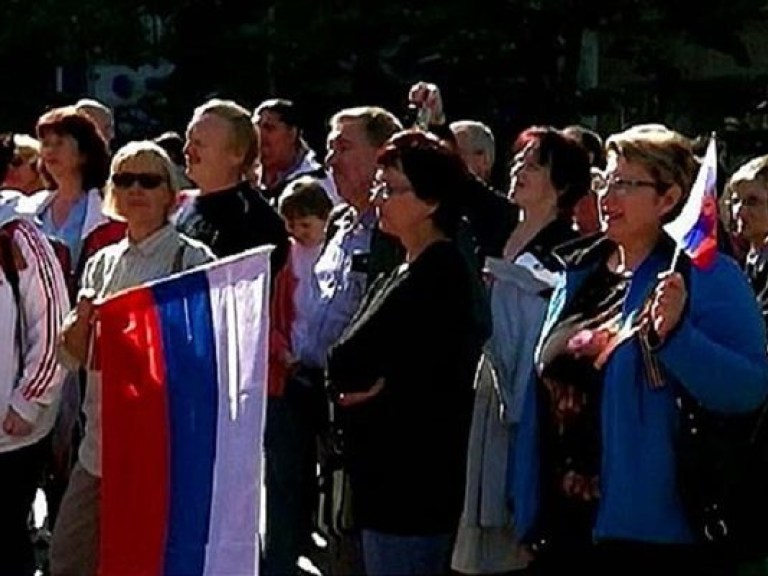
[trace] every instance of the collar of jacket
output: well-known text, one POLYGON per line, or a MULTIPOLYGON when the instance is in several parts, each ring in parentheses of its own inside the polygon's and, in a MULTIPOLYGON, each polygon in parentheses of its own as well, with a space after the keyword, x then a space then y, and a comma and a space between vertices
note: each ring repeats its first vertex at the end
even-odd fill
MULTIPOLYGON (((605 262, 612 252, 617 249, 617 244, 600 232, 583 238, 579 238, 559 246, 554 250, 554 254, 563 264, 565 268, 573 271, 578 270, 589 269, 601 262, 605 262)), ((676 247, 675 241, 663 231, 658 241, 648 258, 662 258, 671 263, 676 247)), ((680 256, 679 261, 689 258, 684 252, 680 256)))

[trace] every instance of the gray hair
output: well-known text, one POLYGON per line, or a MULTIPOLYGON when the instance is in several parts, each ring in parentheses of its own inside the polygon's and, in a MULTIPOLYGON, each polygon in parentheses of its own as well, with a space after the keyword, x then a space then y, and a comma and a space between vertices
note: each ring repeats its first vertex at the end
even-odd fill
POLYGON ((491 130, 488 126, 480 122, 471 120, 461 120, 450 123, 449 128, 453 134, 463 133, 467 134, 470 146, 473 152, 482 153, 488 157, 489 166, 493 166, 495 159, 495 139, 491 130))

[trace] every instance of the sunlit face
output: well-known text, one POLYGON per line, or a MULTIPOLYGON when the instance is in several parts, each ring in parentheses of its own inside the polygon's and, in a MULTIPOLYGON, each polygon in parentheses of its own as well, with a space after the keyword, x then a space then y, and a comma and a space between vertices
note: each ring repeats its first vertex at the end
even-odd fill
POLYGON ((58 180, 63 177, 68 177, 73 174, 77 174, 81 173, 85 158, 79 148, 77 140, 69 134, 58 134, 52 131, 49 131, 41 136, 41 159, 46 169, 54 179, 58 180))
POLYGON ((372 202, 378 212, 380 230, 401 239, 410 235, 416 230, 420 229, 435 211, 437 205, 428 203, 416 196, 411 183, 404 172, 394 167, 385 167, 377 170, 376 177, 376 185, 371 196, 372 202))
POLYGON ((329 168, 339 195, 346 201, 357 205, 367 202, 376 168, 376 158, 378 149, 369 142, 361 120, 355 119, 341 119, 332 129, 328 136, 326 163, 329 168))
POLYGON ((326 220, 314 215, 295 217, 285 219, 286 228, 290 236, 294 238, 301 245, 307 247, 313 247, 319 245, 324 241, 325 237, 326 220))
POLYGON ((524 209, 529 209, 542 204, 555 206, 557 202, 557 191, 551 181, 549 167, 540 164, 538 142, 534 140, 527 145, 514 157, 510 174, 510 186, 508 196, 514 203, 524 209))
POLYGON ((244 153, 235 146, 233 130, 228 120, 218 115, 210 113, 206 113, 199 116, 194 117, 187 129, 184 151, 187 166, 186 171, 187 176, 201 188, 206 189, 217 186, 232 173, 238 171, 244 162, 244 153))
POLYGON ((115 202, 115 209, 118 215, 124 218, 130 227, 139 225, 147 229, 158 229, 167 223, 168 216, 175 203, 174 195, 169 184, 169 176, 160 161, 147 156, 127 157, 113 172, 110 176, 115 202))
POLYGON ((761 181, 740 182, 734 186, 729 200, 732 219, 735 225, 735 231, 737 235, 755 245, 762 245, 768 236, 768 187, 761 181))
POLYGON ((254 120, 260 134, 261 150, 261 163, 268 168, 275 166, 279 168, 290 164, 293 160, 296 153, 297 128, 289 126, 281 120, 279 113, 264 110, 254 120))
POLYGON ((647 238, 657 235, 662 226, 664 216, 674 209, 680 197, 680 187, 655 181, 648 168, 637 162, 629 162, 623 157, 611 154, 608 159, 606 174, 608 181, 613 182, 599 192, 599 205, 602 222, 607 236, 619 244, 631 243, 639 238, 647 238))
POLYGON ((2 184, 3 187, 15 189, 25 193, 30 194, 43 188, 43 184, 36 166, 37 158, 34 156, 29 157, 16 154, 8 166, 6 177, 2 184))

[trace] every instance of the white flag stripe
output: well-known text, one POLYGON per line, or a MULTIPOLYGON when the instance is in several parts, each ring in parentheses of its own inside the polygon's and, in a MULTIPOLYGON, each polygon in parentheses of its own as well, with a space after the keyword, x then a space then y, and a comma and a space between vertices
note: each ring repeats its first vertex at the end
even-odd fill
POLYGON ((666 231, 679 245, 683 245, 685 237, 699 219, 705 193, 716 195, 717 163, 716 141, 713 135, 709 142, 696 179, 691 189, 689 197, 680 214, 675 220, 664 227, 666 231))
POLYGON ((224 266, 213 265, 208 272, 219 381, 217 440, 209 536, 204 575, 217 576, 227 574, 249 576, 259 574, 259 516, 261 508, 261 471, 265 406, 266 400, 269 276, 269 251, 259 251, 224 266))

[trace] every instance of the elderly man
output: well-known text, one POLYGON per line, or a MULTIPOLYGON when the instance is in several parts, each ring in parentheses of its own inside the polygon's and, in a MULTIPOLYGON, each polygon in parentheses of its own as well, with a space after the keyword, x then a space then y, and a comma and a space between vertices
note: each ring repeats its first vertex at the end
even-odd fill
MULTIPOLYGON (((314 501, 302 501, 301 494, 315 495, 315 473, 295 474, 295 470, 315 470, 316 454, 311 450, 301 452, 289 447, 305 445, 295 437, 314 437, 320 430, 307 425, 306 416, 299 425, 291 413, 312 414, 312 420, 322 422, 324 406, 324 371, 329 347, 335 343, 355 313, 372 279, 382 272, 388 272, 403 261, 400 244, 378 230, 378 217, 370 199, 378 152, 390 136, 401 129, 401 123, 388 111, 375 107, 343 109, 331 118, 326 162, 340 196, 345 203, 337 208, 331 216, 326 245, 315 267, 315 276, 319 289, 319 301, 315 312, 309 321, 310 342, 301 356, 293 380, 287 383, 285 397, 292 398, 282 409, 275 403, 268 409, 266 442, 267 460, 267 505, 266 574, 294 573, 297 558, 309 540, 314 501)), ((356 535, 343 536, 337 533, 331 541, 330 574, 359 574, 362 570, 356 535)), ((330 517, 322 513, 320 523, 333 535, 339 527, 335 523, 337 516, 331 511, 330 517)), ((339 507, 343 504, 332 497, 333 490, 328 490, 325 511, 339 507)), ((324 477, 329 483, 339 478, 338 470, 324 466, 324 477)))
POLYGON ((468 169, 476 178, 471 196, 467 198, 465 213, 471 229, 477 243, 478 256, 481 262, 487 257, 500 257, 507 240, 517 222, 517 210, 506 197, 491 186, 490 180, 495 159, 495 142, 493 134, 488 126, 479 122, 470 120, 453 121, 449 126, 454 140, 452 144, 463 160, 468 169))
POLYGON ((455 138, 457 150, 468 168, 478 179, 487 184, 489 183, 495 159, 495 139, 489 127, 480 122, 469 120, 453 121, 449 127, 455 138))

